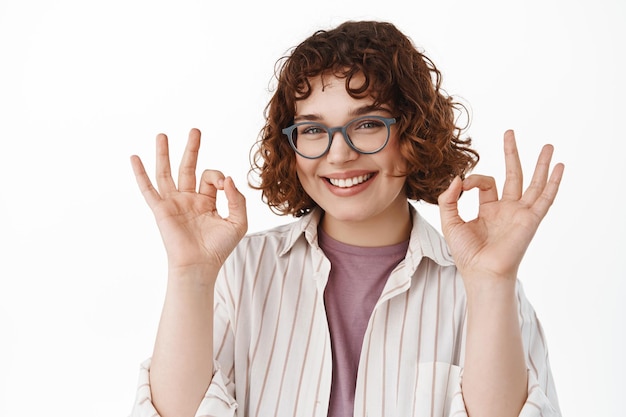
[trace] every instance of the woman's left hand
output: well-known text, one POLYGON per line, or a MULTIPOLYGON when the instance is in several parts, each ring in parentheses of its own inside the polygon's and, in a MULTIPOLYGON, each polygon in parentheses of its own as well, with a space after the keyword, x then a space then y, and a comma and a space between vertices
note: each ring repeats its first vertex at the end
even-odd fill
POLYGON ((516 279, 518 269, 524 254, 541 222, 555 199, 564 170, 564 164, 558 163, 549 174, 553 149, 552 145, 545 145, 540 154, 530 185, 523 192, 523 174, 513 131, 509 130, 504 135, 504 145, 506 176, 502 197, 498 198, 498 191, 493 177, 478 175, 472 175, 463 180, 455 178, 446 191, 438 198, 443 234, 449 246, 457 267, 466 281, 478 279, 516 279), (479 210, 476 219, 466 222, 459 216, 457 202, 462 191, 468 191, 475 188, 479 188, 479 210))

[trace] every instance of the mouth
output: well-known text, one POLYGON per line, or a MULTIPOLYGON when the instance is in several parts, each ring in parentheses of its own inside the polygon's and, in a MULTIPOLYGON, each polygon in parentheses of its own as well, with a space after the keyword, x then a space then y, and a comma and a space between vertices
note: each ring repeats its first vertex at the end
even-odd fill
POLYGON ((327 178, 327 181, 334 186, 340 188, 349 188, 363 183, 367 181, 375 175, 372 172, 367 174, 361 175, 350 178, 340 178, 342 179, 334 178, 327 178))

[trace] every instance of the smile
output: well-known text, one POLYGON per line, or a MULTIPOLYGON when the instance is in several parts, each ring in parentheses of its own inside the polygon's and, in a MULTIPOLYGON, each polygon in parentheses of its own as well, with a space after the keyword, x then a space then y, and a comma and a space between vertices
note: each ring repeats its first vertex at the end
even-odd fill
POLYGON ((349 188, 362 183, 366 181, 374 175, 370 173, 368 174, 362 175, 351 178, 341 179, 332 178, 328 178, 328 181, 334 186, 341 188, 349 188))

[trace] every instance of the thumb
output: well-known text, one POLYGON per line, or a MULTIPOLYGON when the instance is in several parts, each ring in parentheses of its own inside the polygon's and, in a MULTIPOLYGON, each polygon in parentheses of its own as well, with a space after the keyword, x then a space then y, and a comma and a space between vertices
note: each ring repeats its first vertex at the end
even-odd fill
POLYGON ((450 184, 447 190, 442 193, 438 198, 438 203, 440 214, 442 229, 445 235, 450 228, 451 227, 464 223, 458 212, 458 200, 462 191, 462 181, 458 175, 450 184))
POLYGON ((247 222, 247 214, 245 197, 236 187, 232 178, 230 176, 225 178, 224 183, 224 190, 228 203, 228 208, 229 212, 228 219, 231 223, 235 224, 240 231, 242 236, 246 233, 248 225, 247 222))

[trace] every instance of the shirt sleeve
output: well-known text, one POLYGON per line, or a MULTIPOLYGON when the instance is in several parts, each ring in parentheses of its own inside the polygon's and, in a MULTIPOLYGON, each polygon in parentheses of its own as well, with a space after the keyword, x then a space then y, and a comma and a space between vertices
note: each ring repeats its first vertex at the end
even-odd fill
MULTIPOLYGON (((234 341, 230 322, 232 318, 231 304, 226 301, 225 294, 227 290, 224 279, 224 270, 221 270, 216 285, 214 319, 214 352, 216 356, 213 361, 214 371, 211 382, 200 404, 195 417, 233 417, 237 416, 238 405, 235 399, 235 385, 229 375, 233 375, 234 362, 233 351, 233 345, 234 341)), ((140 366, 137 391, 131 417, 160 417, 152 402, 150 382, 150 373, 151 359, 147 359, 140 366)))
MULTIPOLYGON (((527 299, 520 282, 517 282, 520 326, 522 335, 528 373, 527 399, 518 417, 562 417, 549 363, 547 346, 541 325, 532 306, 527 299)), ((462 369, 459 381, 452 396, 449 417, 468 417, 464 402, 461 388, 462 374, 462 369)))
MULTIPOLYGON (((196 413, 196 417, 206 416, 225 417, 232 417, 236 416, 237 404, 233 396, 233 385, 223 374, 217 362, 214 365, 215 369, 212 380, 203 399, 196 413)), ((158 417, 159 415, 152 402, 149 378, 151 359, 148 359, 141 364, 140 368, 137 391, 132 413, 130 417, 158 417)))

